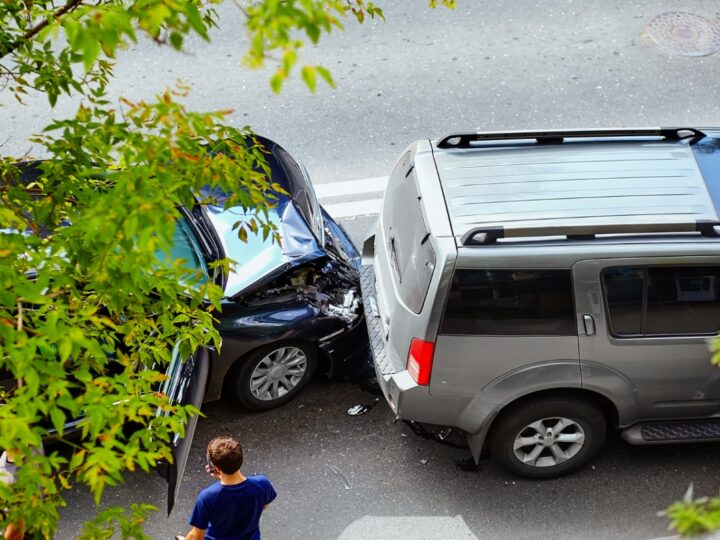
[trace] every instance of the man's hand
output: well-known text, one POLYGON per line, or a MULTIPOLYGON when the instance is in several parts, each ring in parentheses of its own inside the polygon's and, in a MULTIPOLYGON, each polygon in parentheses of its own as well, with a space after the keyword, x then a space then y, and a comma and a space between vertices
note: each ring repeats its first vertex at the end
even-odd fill
POLYGON ((218 469, 216 468, 212 468, 208 465, 206 463, 205 468, 206 473, 210 474, 213 478, 220 479, 220 473, 218 469))
POLYGON ((16 524, 12 523, 8 524, 2 537, 7 540, 22 540, 24 536, 25 523, 21 521, 16 524))
POLYGON ((192 527, 189 533, 185 536, 180 535, 176 536, 176 540, 203 540, 205 537, 205 530, 199 529, 195 527, 192 527))

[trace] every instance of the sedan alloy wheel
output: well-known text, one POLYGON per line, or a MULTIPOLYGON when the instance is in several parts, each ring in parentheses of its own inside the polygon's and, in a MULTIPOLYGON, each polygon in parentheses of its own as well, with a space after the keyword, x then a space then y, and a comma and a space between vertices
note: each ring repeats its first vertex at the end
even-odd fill
POLYGON ((253 395, 259 400, 268 401, 276 400, 292 391, 302 380, 307 371, 308 361, 304 352, 297 347, 282 347, 271 352, 262 358, 253 371, 250 377, 250 388, 253 395))
POLYGON ((244 407, 254 410, 268 410, 290 401, 311 379, 317 365, 317 350, 312 345, 297 341, 286 341, 272 344, 261 348, 238 360, 233 369, 226 378, 226 387, 244 407))

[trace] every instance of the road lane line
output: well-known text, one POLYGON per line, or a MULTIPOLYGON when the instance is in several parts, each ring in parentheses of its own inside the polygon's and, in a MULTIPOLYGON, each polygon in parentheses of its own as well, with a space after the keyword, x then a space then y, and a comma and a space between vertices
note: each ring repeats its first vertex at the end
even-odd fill
POLYGON ((323 206, 330 216, 336 219, 348 218, 352 217, 378 214, 380 210, 382 199, 369 199, 343 203, 327 204, 323 204, 323 206))
POLYGON ((314 188, 318 199, 323 199, 340 196, 353 195, 376 192, 380 192, 386 189, 388 178, 386 177, 371 178, 319 184, 314 184, 314 188))

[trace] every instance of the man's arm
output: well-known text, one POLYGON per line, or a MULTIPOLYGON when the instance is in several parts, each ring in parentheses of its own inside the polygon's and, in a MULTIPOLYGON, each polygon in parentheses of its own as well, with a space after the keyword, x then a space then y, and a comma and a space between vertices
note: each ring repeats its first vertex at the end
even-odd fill
POLYGON ((199 529, 195 527, 191 527, 190 532, 184 537, 180 535, 176 536, 176 540, 203 540, 205 537, 205 529, 199 529))

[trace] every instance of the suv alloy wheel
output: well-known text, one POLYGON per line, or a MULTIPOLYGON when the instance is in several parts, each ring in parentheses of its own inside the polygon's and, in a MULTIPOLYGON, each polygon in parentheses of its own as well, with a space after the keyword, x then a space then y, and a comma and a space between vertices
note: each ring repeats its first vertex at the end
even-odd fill
POLYGON ((589 461, 601 447, 605 438, 606 423, 602 412, 592 404, 578 399, 568 398, 550 398, 522 403, 507 410, 496 420, 491 442, 491 454, 503 467, 518 475, 538 479, 556 477, 578 469, 589 461))

